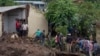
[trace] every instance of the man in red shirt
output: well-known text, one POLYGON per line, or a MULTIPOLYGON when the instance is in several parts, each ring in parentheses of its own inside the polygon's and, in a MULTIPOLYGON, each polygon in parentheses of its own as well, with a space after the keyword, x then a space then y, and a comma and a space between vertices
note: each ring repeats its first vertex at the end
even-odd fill
POLYGON ((16 30, 19 36, 21 24, 19 19, 16 19, 16 30))

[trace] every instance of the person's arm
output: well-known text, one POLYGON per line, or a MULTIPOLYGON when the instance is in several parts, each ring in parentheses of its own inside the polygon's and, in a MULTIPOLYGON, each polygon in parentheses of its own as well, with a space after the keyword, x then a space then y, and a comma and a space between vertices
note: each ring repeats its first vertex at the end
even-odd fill
POLYGON ((33 37, 35 37, 36 33, 37 32, 33 33, 33 37))

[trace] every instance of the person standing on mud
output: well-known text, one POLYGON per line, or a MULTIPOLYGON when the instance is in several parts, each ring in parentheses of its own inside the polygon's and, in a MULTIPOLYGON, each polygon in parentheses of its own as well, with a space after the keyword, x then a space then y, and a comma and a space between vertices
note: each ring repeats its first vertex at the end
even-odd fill
POLYGON ((18 35, 20 35, 20 30, 21 24, 19 19, 16 19, 16 30, 18 35))
POLYGON ((62 45, 61 40, 60 33, 57 33, 56 37, 55 38, 55 42, 57 47, 59 47, 62 52, 62 45))
POLYGON ((29 25, 25 22, 22 24, 23 36, 27 36, 28 26, 29 25))
POLYGON ((45 41, 45 30, 43 30, 43 32, 41 34, 41 40, 40 38, 41 42, 41 45, 44 45, 45 41))
POLYGON ((86 40, 88 39, 84 40, 83 47, 84 53, 85 51, 86 56, 92 56, 93 46, 92 41, 90 40, 86 40))
POLYGON ((33 34, 36 35, 34 41, 36 41, 40 40, 41 35, 42 31, 41 33, 40 29, 36 29, 38 30, 33 34))
POLYGON ((70 53, 71 51, 71 46, 72 38, 71 33, 68 33, 67 36, 66 40, 67 44, 67 48, 70 53))
POLYGON ((22 37, 23 35, 23 29, 22 25, 23 23, 21 19, 20 22, 20 29, 19 33, 20 31, 19 36, 22 37))
POLYGON ((62 51, 66 49, 65 48, 64 37, 62 33, 60 33, 60 39, 61 49, 62 51))
POLYGON ((93 44, 93 56, 98 56, 96 55, 100 54, 100 47, 99 43, 96 42, 98 41, 94 41, 93 44))

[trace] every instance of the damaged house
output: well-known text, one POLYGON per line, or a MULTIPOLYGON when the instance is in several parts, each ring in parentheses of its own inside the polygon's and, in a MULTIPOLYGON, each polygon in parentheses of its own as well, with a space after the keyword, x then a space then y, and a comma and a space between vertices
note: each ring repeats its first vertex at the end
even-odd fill
POLYGON ((33 7, 30 5, 20 5, 16 6, 12 6, 0 7, 0 35, 1 37, 4 32, 9 33, 16 32, 16 28, 15 24, 16 18, 20 19, 24 19, 27 20, 28 24, 28 37, 32 37, 32 36, 36 31, 38 29, 47 31, 45 32, 48 33, 48 24, 47 20, 46 20, 44 15, 42 11, 39 10, 34 7, 33 7))

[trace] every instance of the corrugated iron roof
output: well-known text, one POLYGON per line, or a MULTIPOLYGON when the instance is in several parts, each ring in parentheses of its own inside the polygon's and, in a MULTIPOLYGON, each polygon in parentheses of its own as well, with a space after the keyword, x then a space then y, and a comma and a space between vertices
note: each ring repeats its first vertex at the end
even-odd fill
POLYGON ((25 8, 27 6, 23 5, 20 5, 16 6, 10 6, 0 7, 0 13, 1 13, 11 10, 19 8, 25 8))
POLYGON ((28 3, 39 4, 45 4, 45 2, 41 1, 15 1, 13 2, 22 3, 28 3))

